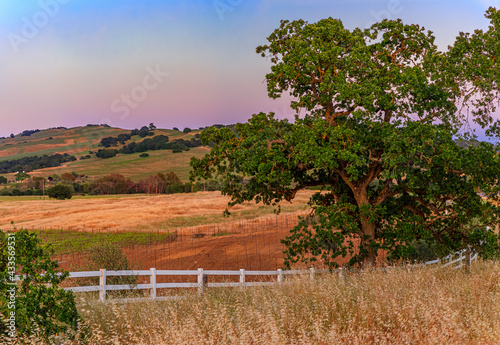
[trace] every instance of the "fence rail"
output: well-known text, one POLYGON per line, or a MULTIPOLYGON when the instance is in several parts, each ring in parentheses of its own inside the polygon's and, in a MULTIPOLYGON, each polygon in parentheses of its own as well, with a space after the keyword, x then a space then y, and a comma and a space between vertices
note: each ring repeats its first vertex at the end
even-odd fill
MULTIPOLYGON (((69 278, 80 278, 99 277, 99 285, 71 287, 66 287, 63 289, 75 292, 86 292, 99 291, 99 299, 105 302, 107 291, 134 290, 150 290, 150 297, 157 300, 157 289, 170 288, 198 288, 198 294, 203 295, 205 288, 212 287, 239 287, 268 286, 282 283, 284 276, 291 275, 301 275, 308 274, 312 280, 316 274, 323 273, 336 273, 342 278, 346 269, 342 268, 333 270, 321 270, 313 268, 306 270, 282 270, 282 269, 262 271, 248 271, 244 269, 236 270, 204 270, 202 267, 197 270, 158 270, 154 267, 149 270, 144 270, 110 271, 103 269, 96 271, 70 272, 69 278), (107 277, 114 277, 117 276, 149 276, 150 280, 148 284, 136 284, 114 285, 107 284, 107 277), (157 276, 197 276, 197 283, 157 283, 157 276), (239 282, 217 282, 209 283, 207 279, 209 276, 239 276, 239 282), (246 276, 276 276, 276 281, 264 281, 250 282, 246 281, 246 276)), ((464 249, 440 259, 432 260, 416 266, 432 265, 441 263, 443 267, 461 268, 465 262, 466 267, 478 258, 478 253, 472 255, 470 250, 464 249)), ((20 280, 19 275, 15 279, 20 280)))
MULTIPOLYGON (((285 270, 279 269, 275 271, 246 271, 244 268, 238 271, 206 270, 200 268, 197 270, 159 270, 152 268, 149 270, 125 271, 109 271, 103 268, 99 271, 71 272, 69 278, 99 277, 99 285, 92 286, 68 287, 64 289, 76 292, 80 292, 99 291, 99 296, 101 301, 105 301, 107 291, 128 290, 150 290, 150 298, 157 299, 157 289, 166 288, 197 288, 200 295, 204 294, 204 289, 208 287, 234 287, 267 286, 283 282, 283 277, 287 275, 292 275, 309 274, 312 279, 316 273, 320 273, 333 272, 329 270, 319 270, 312 268, 305 270, 285 270), (108 277, 114 276, 150 276, 150 284, 108 285, 106 282, 108 277), (157 283, 157 276, 197 276, 197 283, 157 283), (209 283, 206 278, 209 276, 239 276, 239 282, 219 282, 209 283), (246 276, 276 276, 276 281, 266 281, 250 282, 246 281, 246 276)), ((341 276, 343 273, 343 268, 335 270, 341 276)))

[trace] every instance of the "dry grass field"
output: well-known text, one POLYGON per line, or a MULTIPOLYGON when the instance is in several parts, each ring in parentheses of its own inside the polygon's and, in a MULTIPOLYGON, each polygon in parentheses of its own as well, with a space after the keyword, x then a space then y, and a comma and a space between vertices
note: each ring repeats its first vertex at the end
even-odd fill
POLYGON ((427 267, 416 269, 401 268, 385 271, 364 271, 349 274, 342 279, 335 275, 319 277, 313 280, 306 278, 295 278, 273 287, 208 289, 204 296, 199 297, 192 291, 184 292, 184 298, 167 301, 152 301, 145 299, 139 302, 123 303, 110 301, 103 303, 84 297, 77 298, 80 312, 90 331, 84 344, 312 344, 417 344, 421 345, 432 344, 500 344, 500 264, 493 262, 478 262, 473 265, 470 273, 446 268, 427 267))
MULTIPOLYGON (((221 215, 230 199, 217 192, 200 192, 189 194, 153 195, 133 195, 102 197, 82 197, 62 201, 50 199, 42 200, 36 198, 6 197, 0 199, 0 229, 5 230, 12 229, 13 225, 18 228, 36 229, 47 228, 57 228, 92 231, 92 229, 123 231, 171 230, 181 227, 187 227, 246 219, 272 214, 274 208, 250 203, 235 206, 231 208, 232 216, 228 218, 221 215)), ((283 212, 294 212, 307 209, 306 203, 313 191, 302 191, 292 203, 285 202, 282 206, 283 212)))

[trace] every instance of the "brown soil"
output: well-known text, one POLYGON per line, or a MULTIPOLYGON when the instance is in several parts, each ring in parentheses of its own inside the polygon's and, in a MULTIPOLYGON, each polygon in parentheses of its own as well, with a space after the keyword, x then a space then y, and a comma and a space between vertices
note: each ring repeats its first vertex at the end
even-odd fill
MULTIPOLYGON (((297 215, 284 215, 276 217, 265 217, 248 221, 234 222, 230 230, 226 226, 196 227, 178 230, 176 239, 170 242, 166 241, 162 243, 124 247, 125 252, 132 266, 137 269, 148 269, 153 267, 160 270, 194 270, 201 268, 208 270, 237 270, 241 269, 252 270, 275 270, 283 267, 284 259, 283 251, 285 247, 281 242, 289 233, 290 229, 297 224, 297 215)), ((64 269, 73 270, 88 270, 86 255, 70 254, 57 257, 64 269)), ((337 262, 341 267, 348 262, 349 258, 340 258, 337 262)), ((294 265, 294 268, 305 268, 304 265, 294 265)), ((385 256, 381 251, 379 257, 382 261, 385 256)), ((315 264, 315 268, 325 268, 319 264, 315 264)), ((162 278, 163 281, 174 278, 162 278)))

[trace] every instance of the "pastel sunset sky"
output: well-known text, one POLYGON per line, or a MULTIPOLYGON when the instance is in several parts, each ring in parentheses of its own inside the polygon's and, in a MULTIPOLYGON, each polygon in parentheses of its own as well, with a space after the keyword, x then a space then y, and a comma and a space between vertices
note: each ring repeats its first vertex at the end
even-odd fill
POLYGON ((74 127, 96 122, 123 128, 134 128, 152 122, 160 128, 185 127, 196 128, 218 123, 227 124, 246 121, 253 113, 274 111, 280 117, 294 118, 287 99, 271 100, 267 97, 265 78, 271 64, 254 52, 256 47, 266 43, 266 37, 278 26, 281 19, 303 19, 312 22, 329 17, 340 18, 347 28, 366 27, 384 18, 399 18, 408 23, 417 23, 434 32, 439 49, 445 50, 460 31, 470 32, 477 28, 486 29, 488 22, 483 15, 488 6, 500 6, 500 0, 220 0, 0 0, 0 112, 2 120, 0 136, 19 133, 24 130, 59 126, 74 127))

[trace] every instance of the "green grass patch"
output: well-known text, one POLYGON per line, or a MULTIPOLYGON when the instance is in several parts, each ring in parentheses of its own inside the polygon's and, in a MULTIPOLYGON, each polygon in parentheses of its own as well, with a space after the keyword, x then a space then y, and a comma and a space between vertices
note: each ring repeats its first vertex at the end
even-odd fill
POLYGON ((112 233, 106 233, 66 231, 57 229, 49 229, 47 230, 33 230, 42 240, 46 244, 50 244, 54 250, 54 254, 83 252, 100 243, 115 243, 121 246, 142 245, 157 243, 172 240, 173 233, 134 232, 112 233))
POLYGON ((218 232, 211 235, 213 237, 219 237, 223 236, 232 235, 232 233, 230 232, 226 232, 222 231, 224 232, 218 232))

